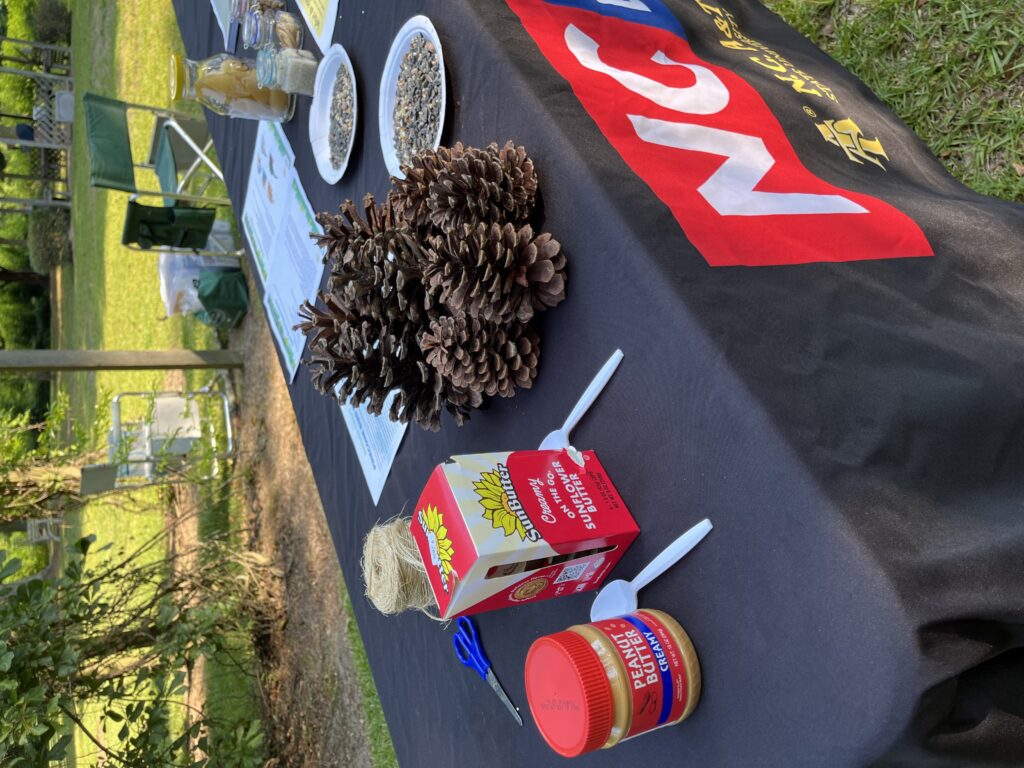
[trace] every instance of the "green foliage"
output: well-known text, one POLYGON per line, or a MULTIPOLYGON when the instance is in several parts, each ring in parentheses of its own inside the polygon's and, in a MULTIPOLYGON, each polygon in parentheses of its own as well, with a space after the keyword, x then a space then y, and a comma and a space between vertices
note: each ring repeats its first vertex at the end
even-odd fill
POLYGON ((63 0, 36 0, 36 6, 34 18, 34 34, 37 41, 50 44, 66 44, 70 42, 71 34, 71 13, 63 0))
POLYGON ((45 543, 28 544, 27 535, 23 532, 14 532, 12 533, 0 533, 0 551, 6 551, 8 560, 16 558, 21 561, 21 570, 15 574, 13 578, 18 579, 37 573, 45 568, 49 562, 49 552, 45 543))
MULTIPOLYGON (((50 342, 50 321, 49 298, 46 292, 35 286, 0 284, 0 348, 14 348, 27 349, 48 347, 50 342)), ((0 373, 0 409, 15 412, 30 411, 35 418, 43 418, 49 394, 49 382, 17 374, 0 373)))
POLYGON ((34 271, 47 274, 57 265, 71 258, 71 243, 69 235, 71 217, 68 210, 57 208, 35 208, 29 217, 28 242, 30 263, 34 271))
POLYGON ((0 345, 4 348, 43 348, 49 346, 49 298, 46 291, 38 287, 19 284, 0 284, 0 345))
POLYGON ((347 587, 342 576, 338 587, 345 606, 346 620, 346 633, 351 650, 362 694, 363 708, 366 718, 366 731, 370 743, 373 768, 397 768, 398 764, 392 741, 383 712, 376 687, 352 608, 347 587))
POLYGON ((77 466, 98 459, 97 448, 101 444, 108 424, 105 411, 90 423, 67 425, 70 401, 65 391, 60 391, 51 402, 45 420, 38 423, 32 422, 28 412, 15 413, 0 410, 0 520, 53 517, 80 506, 77 466))
POLYGON ((129 553, 120 552, 92 566, 92 535, 67 548, 65 573, 53 581, 35 581, 9 586, 21 564, 0 552, 0 737, 0 763, 11 768, 27 768, 67 758, 75 726, 108 758, 107 762, 133 768, 178 765, 256 768, 264 759, 259 721, 216 722, 204 713, 192 713, 186 725, 176 731, 168 714, 184 693, 186 678, 183 669, 191 669, 200 655, 222 654, 224 634, 246 628, 260 602, 252 586, 252 562, 243 563, 214 541, 197 554, 198 565, 175 569, 171 560, 145 561, 143 553, 167 542, 162 536, 129 553), (86 706, 100 709, 99 732, 89 731, 79 713, 86 706), (209 734, 214 726, 223 735, 214 746, 209 734), (193 747, 212 756, 195 762, 193 747))
POLYGON ((847 0, 766 0, 766 4, 857 76, 897 113, 920 137, 957 178, 980 193, 1024 202, 1024 36, 1020 0, 933 0, 911 3, 900 0, 875 0, 869 3, 854 3, 847 0))

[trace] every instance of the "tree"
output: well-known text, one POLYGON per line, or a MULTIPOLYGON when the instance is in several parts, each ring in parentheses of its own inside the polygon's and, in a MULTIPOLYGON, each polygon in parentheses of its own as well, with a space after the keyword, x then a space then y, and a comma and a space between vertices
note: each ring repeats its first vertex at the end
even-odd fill
POLYGON ((0 412, 0 522, 31 518, 59 517, 78 507, 82 502, 79 492, 81 466, 98 460, 102 454, 94 448, 106 428, 106 421, 99 420, 85 428, 72 428, 70 439, 60 436, 68 415, 69 401, 66 393, 61 392, 55 397, 44 422, 32 423, 28 413, 12 414, 0 412))
POLYGON ((49 280, 48 276, 29 270, 21 271, 8 269, 0 266, 0 283, 30 285, 45 287, 49 285, 49 280))
POLYGON ((204 711, 189 711, 183 730, 172 732, 168 713, 183 693, 187 676, 199 657, 232 652, 225 639, 258 623, 277 622, 265 587, 281 574, 253 553, 238 553, 223 540, 208 541, 190 552, 181 552, 156 560, 146 560, 144 555, 167 545, 164 533, 132 552, 108 556, 104 562, 92 563, 94 537, 84 538, 69 548, 64 573, 52 581, 38 580, 4 588, 21 564, 0 554, 0 764, 14 768, 42 765, 65 758, 76 727, 103 753, 106 765, 142 768, 176 765, 250 767, 262 764, 262 739, 258 723, 216 723, 204 711), (101 713, 98 732, 80 717, 85 705, 101 713), (212 754, 211 726, 228 735, 217 744, 215 761, 205 756, 212 754), (182 557, 190 560, 187 568, 175 567, 182 557), (116 740, 102 736, 116 733, 116 740))

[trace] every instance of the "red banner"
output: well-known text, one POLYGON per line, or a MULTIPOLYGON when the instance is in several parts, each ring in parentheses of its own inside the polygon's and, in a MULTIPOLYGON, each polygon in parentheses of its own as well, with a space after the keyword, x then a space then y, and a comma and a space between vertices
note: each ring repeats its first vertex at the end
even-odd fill
POLYGON ((934 254, 923 232, 909 216, 877 198, 839 188, 814 175, 802 164, 777 119, 757 91, 738 74, 698 58, 687 41, 664 20, 672 15, 656 0, 506 0, 547 59, 570 84, 578 99, 616 151, 670 209, 688 238, 711 266, 755 266, 927 256, 934 254))

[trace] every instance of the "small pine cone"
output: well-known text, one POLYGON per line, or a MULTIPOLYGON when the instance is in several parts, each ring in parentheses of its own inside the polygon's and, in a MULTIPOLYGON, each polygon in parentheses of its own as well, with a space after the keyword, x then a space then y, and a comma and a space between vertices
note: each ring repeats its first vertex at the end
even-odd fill
POLYGON ((435 184, 442 169, 464 154, 465 147, 458 141, 452 148, 440 147, 436 150, 424 150, 416 154, 409 165, 400 166, 406 178, 391 177, 393 188, 389 195, 398 214, 414 227, 426 226, 429 222, 429 208, 428 203, 431 185, 435 184))
POLYGON ((531 214, 536 201, 538 182, 534 166, 525 149, 509 141, 501 148, 494 142, 484 149, 465 147, 460 143, 449 149, 426 150, 417 154, 410 165, 402 166, 406 179, 392 178, 394 189, 392 193, 395 206, 404 218, 415 226, 432 225, 444 231, 485 223, 525 223, 531 214))
POLYGON ((430 222, 443 231, 484 224, 524 223, 531 215, 536 198, 537 178, 531 161, 523 148, 516 148, 509 141, 501 151, 494 142, 485 149, 466 148, 463 155, 444 165, 429 189, 428 205, 430 222))
POLYGON ((341 215, 320 214, 317 218, 324 230, 323 235, 312 235, 327 250, 326 262, 331 266, 327 290, 340 295, 353 312, 383 320, 393 320, 405 316, 414 321, 420 319, 425 300, 421 278, 422 267, 425 259, 416 234, 398 215, 389 199, 378 206, 371 195, 366 195, 363 204, 365 219, 350 199, 340 206, 341 215))
POLYGON ((472 317, 496 322, 529 321, 536 312, 555 306, 565 298, 565 257, 558 242, 547 232, 535 237, 529 224, 517 229, 512 225, 481 225, 472 230, 465 226, 461 232, 434 238, 426 254, 427 265, 423 271, 423 281, 430 296, 454 313, 466 312, 472 317))
POLYGON ((443 317, 431 322, 429 330, 421 337, 421 347, 428 363, 456 388, 491 396, 512 397, 516 386, 530 388, 536 375, 539 350, 539 337, 524 324, 499 325, 460 315, 443 317))
POLYGON ((516 216, 510 216, 508 220, 514 222, 525 222, 531 214, 535 205, 539 183, 533 161, 528 156, 524 147, 516 145, 510 140, 497 152, 507 180, 506 185, 517 212, 516 216))

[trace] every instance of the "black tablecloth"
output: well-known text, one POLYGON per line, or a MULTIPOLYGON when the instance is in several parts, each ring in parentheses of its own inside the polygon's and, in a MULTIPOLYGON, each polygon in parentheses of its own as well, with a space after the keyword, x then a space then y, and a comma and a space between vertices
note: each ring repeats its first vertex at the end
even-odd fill
MULTIPOLYGON (((1022 252, 1024 217, 1020 207, 981 197, 958 185, 864 87, 754 1, 726 2, 751 36, 770 40, 796 64, 825 74, 846 103, 856 103, 887 128, 888 173, 860 177, 840 154, 797 151, 810 171, 888 200, 915 218, 936 250, 933 258, 761 268, 710 268, 666 208, 618 156, 502 0, 343 0, 334 38, 347 47, 359 80, 358 141, 343 183, 329 187, 317 174, 307 139, 308 99, 286 128, 308 196, 318 211, 389 188, 376 126, 378 84, 391 39, 408 16, 429 14, 444 43, 452 105, 444 139, 479 145, 511 138, 527 147, 540 169, 544 228, 556 234, 569 256, 568 300, 541 319, 542 358, 535 388, 483 409, 461 430, 448 420, 438 435, 410 427, 378 507, 373 506, 336 404, 315 393, 303 369, 289 389, 401 765, 552 765, 561 762, 544 744, 529 717, 522 679, 523 658, 532 639, 586 620, 591 596, 570 597, 478 616, 481 635, 497 674, 527 720, 520 731, 482 681, 455 661, 448 630, 417 614, 385 619, 360 596, 359 549, 368 527, 413 505, 432 467, 452 454, 533 447, 563 416, 614 348, 625 350, 624 364, 574 436, 577 446, 596 449, 643 531, 614 575, 631 577, 670 539, 706 515, 717 527, 699 549, 642 593, 642 605, 668 611, 686 627, 698 648, 704 675, 703 701, 688 722, 578 760, 581 765, 807 766, 1024 764, 1024 379, 1022 252)), ((240 215, 257 125, 209 116, 236 213, 240 215)), ((223 49, 212 14, 203 0, 174 0, 188 55, 199 58, 223 49)), ((727 60, 696 3, 668 0, 699 54, 713 63, 727 60)), ((757 86, 787 131, 798 130, 782 84, 757 86)))

